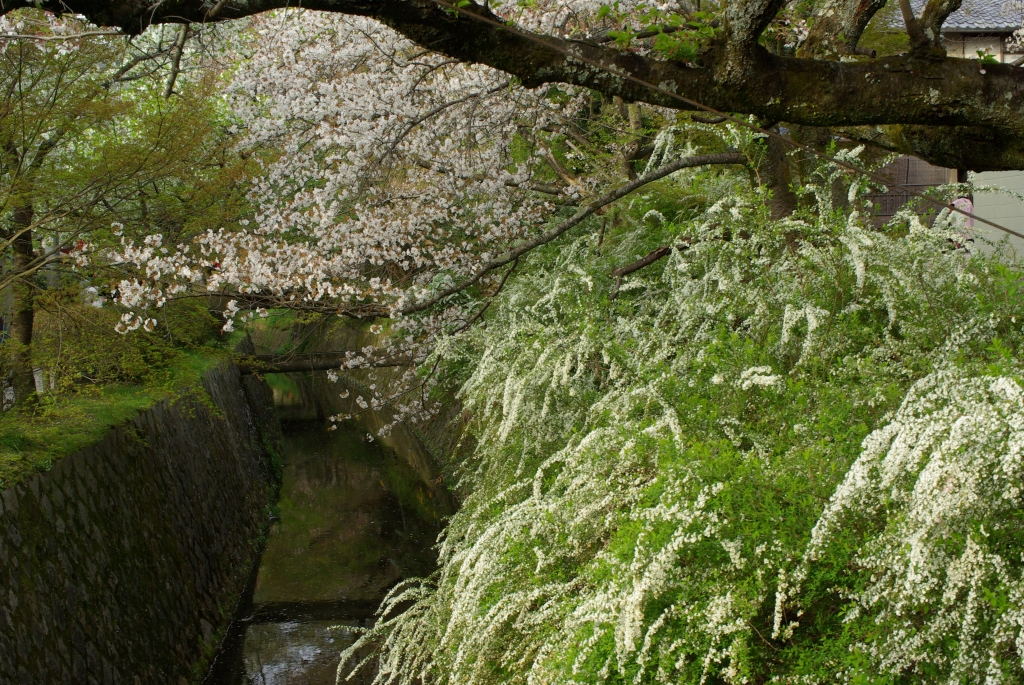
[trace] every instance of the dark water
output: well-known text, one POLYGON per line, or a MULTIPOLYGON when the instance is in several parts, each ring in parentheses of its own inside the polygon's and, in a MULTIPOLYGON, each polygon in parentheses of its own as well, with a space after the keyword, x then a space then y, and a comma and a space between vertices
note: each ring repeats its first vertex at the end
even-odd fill
MULTIPOLYGON (((451 502, 443 488, 435 484, 428 454, 410 433, 399 430, 385 441, 368 439, 367 427, 377 423, 367 416, 362 423, 348 422, 329 432, 324 421, 285 421, 285 449, 279 520, 271 528, 249 598, 242 607, 206 680, 206 685, 316 685, 334 683, 340 652, 357 640, 359 627, 371 625, 376 608, 387 591, 403 578, 426 576, 435 569, 436 555, 433 548, 444 517, 451 512, 451 502)), ((373 675, 369 673, 359 680, 366 682, 373 675)))

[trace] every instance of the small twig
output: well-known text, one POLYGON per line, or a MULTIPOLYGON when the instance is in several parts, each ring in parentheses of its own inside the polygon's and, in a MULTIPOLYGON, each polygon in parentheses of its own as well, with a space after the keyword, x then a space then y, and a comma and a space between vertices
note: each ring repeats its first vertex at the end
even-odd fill
POLYGON ((137 66, 142 63, 149 60, 155 59, 167 53, 170 49, 161 49, 154 53, 146 53, 139 55, 124 63, 112 76, 102 83, 103 87, 108 88, 115 83, 119 82, 123 79, 127 81, 132 79, 124 79, 125 75, 137 66))
POLYGON ((518 256, 508 271, 503 276, 496 291, 490 296, 488 300, 475 315, 461 326, 453 331, 452 336, 467 329, 482 317, 490 305, 494 298, 498 296, 504 287, 507 280, 518 264, 518 256))
POLYGON ((779 651, 779 648, 775 646, 768 641, 764 637, 756 627, 748 619, 747 623, 754 631, 763 642, 769 647, 775 651, 779 651))

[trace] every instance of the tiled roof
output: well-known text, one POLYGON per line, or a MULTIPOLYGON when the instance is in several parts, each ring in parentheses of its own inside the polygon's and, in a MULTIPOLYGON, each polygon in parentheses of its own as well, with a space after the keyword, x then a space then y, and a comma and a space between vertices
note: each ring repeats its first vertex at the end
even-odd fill
MULTIPOLYGON (((975 33, 991 31, 996 32, 1011 32, 1022 26, 1022 17, 1024 17, 1024 0, 964 0, 961 8, 949 16, 943 26, 943 32, 966 32, 975 33)), ((924 0, 918 0, 912 3, 916 15, 920 16, 924 4, 924 0)))

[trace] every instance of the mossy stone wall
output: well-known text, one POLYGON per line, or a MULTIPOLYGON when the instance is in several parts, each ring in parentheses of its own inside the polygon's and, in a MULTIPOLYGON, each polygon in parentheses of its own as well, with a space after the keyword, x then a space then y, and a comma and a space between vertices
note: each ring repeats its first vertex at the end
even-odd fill
POLYGON ((0 684, 178 684, 196 681, 215 648, 245 584, 271 504, 275 478, 271 451, 281 436, 269 391, 261 381, 225 364, 210 371, 202 381, 209 399, 195 398, 162 403, 144 411, 91 446, 57 462, 49 472, 37 474, 0 494, 0 684))

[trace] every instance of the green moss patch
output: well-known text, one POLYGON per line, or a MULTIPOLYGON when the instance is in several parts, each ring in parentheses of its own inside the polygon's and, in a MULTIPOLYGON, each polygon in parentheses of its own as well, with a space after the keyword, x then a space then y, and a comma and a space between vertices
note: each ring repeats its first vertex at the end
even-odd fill
POLYGON ((138 412, 165 400, 206 396, 200 383, 204 373, 228 356, 225 352, 209 348, 181 353, 173 362, 153 376, 153 380, 145 384, 114 384, 84 388, 76 393, 42 397, 36 406, 24 409, 15 408, 0 416, 0 489, 11 487, 36 471, 47 471, 56 461, 97 441, 112 427, 124 423, 138 412))

